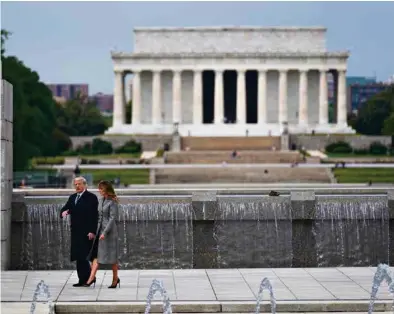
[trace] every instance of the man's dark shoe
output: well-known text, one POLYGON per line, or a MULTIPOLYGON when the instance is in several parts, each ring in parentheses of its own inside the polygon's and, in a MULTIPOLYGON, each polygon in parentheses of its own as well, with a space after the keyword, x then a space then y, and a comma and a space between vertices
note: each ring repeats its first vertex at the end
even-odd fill
POLYGON ((72 287, 82 287, 83 285, 83 283, 77 283, 72 285, 74 286, 72 287))

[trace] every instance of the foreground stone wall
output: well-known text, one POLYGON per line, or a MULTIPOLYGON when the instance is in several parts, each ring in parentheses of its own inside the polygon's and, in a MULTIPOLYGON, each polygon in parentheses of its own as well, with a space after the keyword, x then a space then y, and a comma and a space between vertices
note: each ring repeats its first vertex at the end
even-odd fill
MULTIPOLYGON (((391 190, 384 196, 347 195, 341 196, 315 195, 314 191, 295 191, 278 197, 258 196, 226 196, 211 192, 195 192, 192 196, 172 197, 145 197, 125 196, 120 198, 122 209, 119 213, 119 231, 121 250, 121 264, 123 268, 231 268, 254 267, 287 267, 360 266, 375 265, 380 262, 386 263, 394 259, 394 195, 391 190)), ((23 194, 15 193, 13 203, 13 264, 13 269, 47 269, 51 267, 66 269, 75 268, 69 261, 69 224, 60 220, 58 212, 67 197, 57 199, 25 199, 23 194)))
POLYGON ((323 150, 327 145, 335 142, 342 141, 349 143, 354 149, 368 149, 372 142, 379 142, 384 145, 389 146, 392 144, 392 140, 391 136, 377 136, 355 135, 337 135, 290 135, 290 141, 291 145, 294 144, 299 148, 305 147, 305 149, 310 150, 323 150))
POLYGON ((1 169, 0 173, 1 181, 0 193, 1 205, 1 270, 9 268, 11 244, 11 209, 13 174, 13 85, 2 79, 0 113, 1 117, 0 123, 1 135, 1 150, 0 159, 1 169))

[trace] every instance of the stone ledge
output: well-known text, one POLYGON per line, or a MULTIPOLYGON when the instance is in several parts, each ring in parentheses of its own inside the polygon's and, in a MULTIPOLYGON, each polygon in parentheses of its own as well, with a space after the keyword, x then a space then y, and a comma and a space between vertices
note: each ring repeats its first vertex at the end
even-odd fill
POLYGON ((214 32, 223 31, 239 31, 243 32, 248 31, 261 31, 265 32, 280 31, 325 31, 328 29, 323 26, 307 26, 309 27, 295 26, 291 27, 287 26, 266 27, 260 26, 202 26, 198 27, 136 27, 133 29, 134 33, 139 32, 182 32, 186 31, 191 32, 201 32, 210 31, 214 32))
MULTIPOLYGON (((314 300, 312 301, 277 301, 277 312, 289 312, 293 313, 312 312, 357 312, 368 313, 369 301, 338 301, 314 300)), ((147 302, 137 302, 56 302, 55 309, 57 314, 76 313, 80 314, 85 313, 143 313, 147 302)), ((172 306, 173 313, 250 313, 255 311, 256 306, 256 302, 246 301, 225 301, 221 302, 217 301, 208 302, 200 301, 181 302, 173 301, 172 306)), ((385 312, 391 312, 392 301, 376 301, 374 308, 374 312, 378 311, 385 312)), ((151 313, 162 313, 162 303, 156 301, 152 303, 151 313)), ((261 306, 260 312, 270 312, 270 306, 269 301, 265 300, 261 306)))

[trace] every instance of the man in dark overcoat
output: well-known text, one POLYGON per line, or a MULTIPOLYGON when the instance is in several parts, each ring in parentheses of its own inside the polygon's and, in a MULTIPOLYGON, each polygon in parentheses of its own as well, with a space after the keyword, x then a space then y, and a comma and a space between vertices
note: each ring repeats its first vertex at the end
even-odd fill
POLYGON ((74 180, 74 185, 76 192, 69 197, 67 203, 62 208, 60 214, 62 218, 64 218, 69 215, 71 219, 71 261, 76 261, 77 272, 79 280, 79 282, 72 285, 75 287, 81 287, 89 279, 91 267, 88 257, 92 247, 98 221, 98 199, 96 195, 88 191, 86 179, 82 177, 76 177, 74 180))

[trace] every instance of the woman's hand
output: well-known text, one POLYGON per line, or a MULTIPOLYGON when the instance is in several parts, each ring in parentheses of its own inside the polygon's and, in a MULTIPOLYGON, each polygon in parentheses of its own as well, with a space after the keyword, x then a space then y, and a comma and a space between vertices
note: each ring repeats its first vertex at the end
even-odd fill
POLYGON ((99 238, 99 240, 103 240, 104 238, 104 234, 101 234, 99 238))

